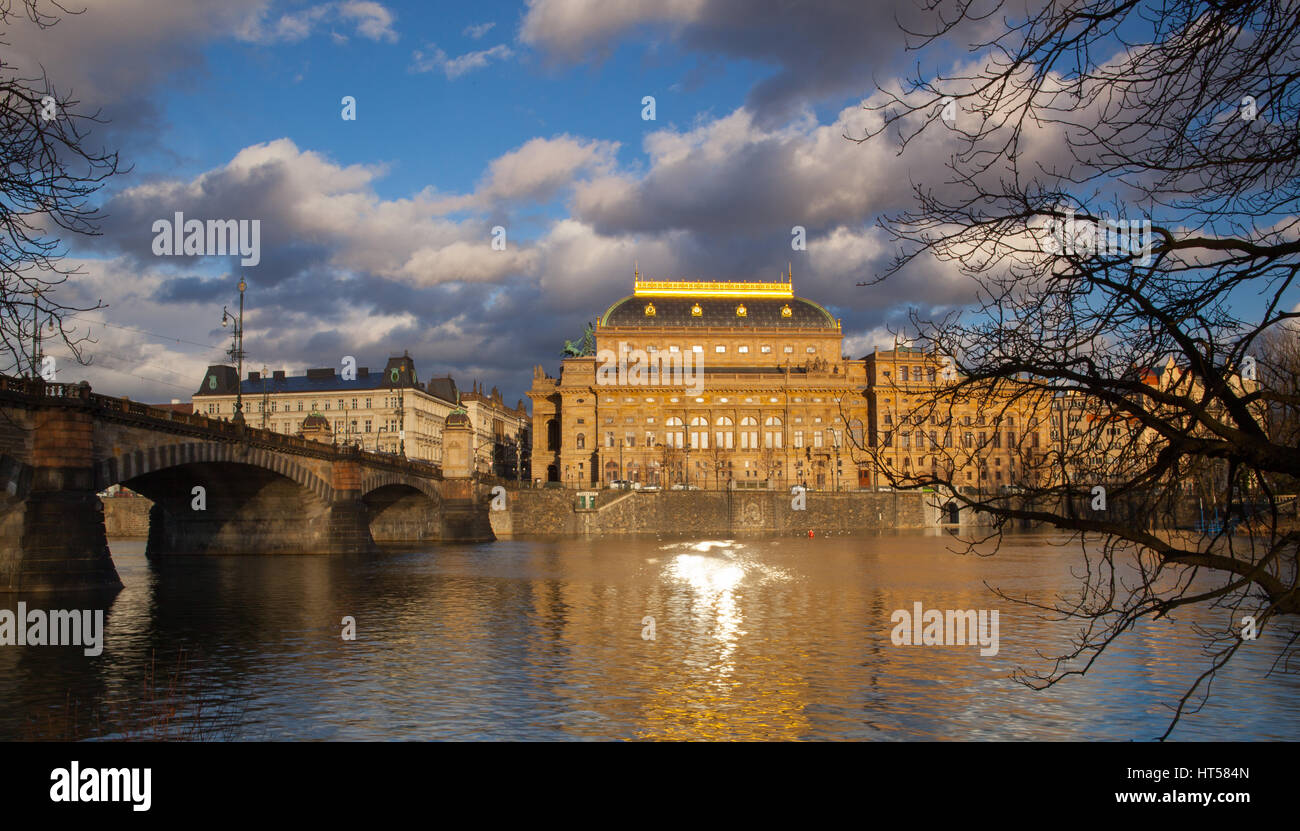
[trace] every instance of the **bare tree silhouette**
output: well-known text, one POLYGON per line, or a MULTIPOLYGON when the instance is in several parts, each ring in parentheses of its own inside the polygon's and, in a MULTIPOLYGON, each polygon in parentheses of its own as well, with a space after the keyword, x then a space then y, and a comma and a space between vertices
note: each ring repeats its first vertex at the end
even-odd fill
MULTIPOLYGON (((5 352, 3 372, 38 374, 35 340, 40 337, 57 339, 67 346, 78 362, 84 363, 82 347, 89 339, 86 331, 78 332, 69 315, 103 307, 103 303, 80 305, 59 300, 58 287, 79 271, 60 263, 67 251, 57 229, 77 234, 95 235, 101 215, 90 199, 109 177, 119 172, 117 154, 88 147, 89 125, 100 122, 99 115, 78 113, 80 102, 67 93, 60 93, 42 70, 40 77, 24 75, 0 53, 0 197, 0 347, 5 352)), ((23 16, 41 30, 57 24, 60 14, 75 14, 52 0, 22 0, 17 10, 12 0, 0 0, 0 25, 7 25, 23 16)))
MULTIPOLYGON (((916 78, 867 105, 874 124, 862 142, 895 141, 904 160, 940 140, 953 147, 942 182, 912 182, 913 207, 880 220, 900 250, 880 282, 922 257, 948 265, 972 284, 977 300, 968 308, 912 313, 908 333, 924 355, 952 358, 949 380, 931 386, 916 409, 925 423, 957 434, 952 447, 931 447, 935 464, 907 472, 885 468, 892 485, 934 488, 993 518, 992 531, 963 540, 982 552, 995 549, 1007 524, 1030 520, 1070 531, 1085 560, 1078 594, 1033 606, 1080 622, 1079 638, 1043 672, 1024 671, 1020 680, 1039 689, 1088 670, 1114 641, 1145 619, 1166 617, 1185 605, 1209 606, 1223 624, 1202 634, 1208 666, 1179 700, 1163 738, 1206 701, 1214 675, 1243 647, 1242 617, 1282 633, 1275 671, 1291 668, 1300 610, 1293 495, 1300 469, 1295 351, 1300 237, 1297 233, 1297 167, 1300 163, 1300 16, 1294 3, 1260 0, 1094 0, 1036 5, 1027 15, 1002 4, 966 1, 926 32, 909 32, 911 50, 934 48, 964 20, 1009 18, 996 37, 973 48, 986 57, 972 72, 916 78), (1004 488, 969 487, 961 473, 1005 437, 1023 466, 1004 488), (1199 492, 1222 522, 1182 530, 1151 525, 1199 492), (957 410, 987 414, 991 431, 981 443, 950 419, 957 410), (1098 486, 1106 488, 1105 510, 1095 509, 1098 486), (1019 416, 1035 423, 1006 429, 1019 416)), ((859 442, 854 452, 879 457, 879 443, 859 442)))

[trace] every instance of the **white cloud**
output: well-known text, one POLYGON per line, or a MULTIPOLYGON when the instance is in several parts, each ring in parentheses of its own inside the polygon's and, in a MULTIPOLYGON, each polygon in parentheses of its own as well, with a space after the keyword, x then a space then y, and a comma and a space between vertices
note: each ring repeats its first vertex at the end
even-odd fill
POLYGON ((270 5, 261 6, 247 16, 235 30, 235 36, 239 39, 259 44, 288 43, 298 42, 310 36, 322 23, 337 21, 353 26, 357 35, 375 41, 396 41, 398 37, 392 26, 395 16, 381 4, 372 0, 346 0, 315 5, 299 11, 273 15, 270 5))
POLYGON ((496 25, 495 22, 485 22, 485 23, 467 26, 463 31, 463 35, 476 39, 480 39, 490 30, 496 25))
POLYGON ((455 79, 469 72, 486 67, 491 60, 504 60, 513 56, 515 52, 503 44, 489 49, 471 52, 452 58, 443 50, 435 45, 430 46, 431 52, 416 50, 413 54, 412 72, 423 72, 442 71, 448 79, 455 79))

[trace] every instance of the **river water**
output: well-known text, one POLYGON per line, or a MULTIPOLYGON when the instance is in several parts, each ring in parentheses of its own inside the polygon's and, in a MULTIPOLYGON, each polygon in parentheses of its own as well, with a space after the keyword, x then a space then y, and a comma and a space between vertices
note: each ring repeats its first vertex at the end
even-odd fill
MULTIPOLYGON (((589 739, 1148 740, 1164 732, 1174 703, 1207 662, 1192 623, 1218 623, 1223 612, 1182 613, 1176 620, 1148 624, 1120 639, 1091 671, 1046 691, 1032 691, 1010 677, 1017 668, 1046 670, 1039 652, 1055 655, 1079 624, 1046 621, 1026 607, 998 598, 989 587, 1038 599, 1077 590, 1078 550, 1045 535, 1015 535, 992 557, 959 556, 943 534, 920 532, 851 537, 712 540, 653 537, 509 541, 350 557, 219 557, 150 564, 139 541, 113 541, 112 550, 125 588, 108 603, 103 654, 88 658, 78 647, 0 646, 0 738, 181 738, 303 740, 466 739, 589 739), (999 610, 999 652, 983 656, 978 646, 894 646, 891 614, 920 603, 927 609, 999 610), (355 641, 342 638, 344 616, 355 619, 355 641)), ((1208 705, 1178 724, 1173 739, 1300 739, 1300 678, 1282 673, 1266 677, 1283 637, 1266 631, 1221 672, 1208 705)))

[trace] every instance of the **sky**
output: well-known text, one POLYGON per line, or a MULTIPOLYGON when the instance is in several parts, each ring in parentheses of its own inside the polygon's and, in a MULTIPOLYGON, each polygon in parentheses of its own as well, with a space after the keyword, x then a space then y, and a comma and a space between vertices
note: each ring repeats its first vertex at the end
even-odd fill
MULTIPOLYGON (((917 13, 914 0, 541 0, 465 3, 280 0, 81 0, 84 10, 43 31, 17 20, 4 35, 7 62, 44 69, 53 84, 107 120, 91 135, 130 167, 103 188, 101 236, 64 239, 82 273, 60 290, 64 302, 103 301, 108 307, 76 316, 92 339, 89 368, 61 360, 59 380, 88 380, 97 391, 154 402, 190 399, 208 364, 224 362, 230 332, 221 326, 222 308, 238 306, 238 280, 245 279, 245 370, 339 366, 346 355, 371 368, 404 351, 414 357, 421 379, 450 373, 464 389, 476 380, 514 402, 524 397, 536 364, 556 375, 563 343, 632 289, 634 267, 651 279, 773 280, 791 269, 796 293, 824 304, 843 321, 846 354, 856 358, 891 341, 911 306, 928 312, 969 302, 973 286, 951 267, 923 259, 883 284, 859 288, 887 268, 896 249, 875 218, 909 206, 913 185, 939 181, 950 146, 930 135, 901 162, 891 142, 855 143, 874 117, 861 106, 915 68, 899 27, 917 13), (178 212, 186 218, 260 220, 260 261, 244 266, 236 256, 157 256, 154 223, 178 212), (806 228, 806 250, 792 249, 793 227, 806 228), (344 119, 344 97, 355 99, 355 119, 344 119), (505 230, 504 251, 492 246, 497 226, 505 230)), ((1028 140, 1028 154, 1059 150, 1047 136, 1028 140)), ((947 52, 954 65, 971 56, 956 46, 947 52)))

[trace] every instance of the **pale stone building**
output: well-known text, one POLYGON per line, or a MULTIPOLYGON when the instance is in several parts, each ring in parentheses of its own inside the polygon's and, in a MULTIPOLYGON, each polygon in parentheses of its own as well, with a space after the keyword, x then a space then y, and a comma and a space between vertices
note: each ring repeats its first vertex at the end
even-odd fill
POLYGON ((356 367, 356 377, 346 379, 334 368, 309 369, 302 375, 290 376, 285 371, 251 372, 240 382, 234 366, 210 365, 192 401, 194 413, 225 420, 234 418, 237 384, 241 395, 246 425, 389 454, 441 464, 443 423, 460 402, 474 428, 474 455, 477 470, 510 479, 527 478, 531 423, 522 401, 514 408, 505 405, 497 389, 483 394, 475 383, 472 392, 462 394, 448 375, 420 383, 413 359, 406 355, 390 358, 382 372, 373 372, 365 367, 356 367))

